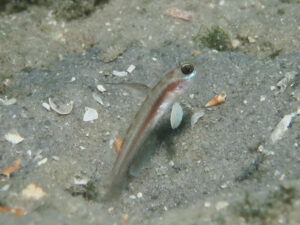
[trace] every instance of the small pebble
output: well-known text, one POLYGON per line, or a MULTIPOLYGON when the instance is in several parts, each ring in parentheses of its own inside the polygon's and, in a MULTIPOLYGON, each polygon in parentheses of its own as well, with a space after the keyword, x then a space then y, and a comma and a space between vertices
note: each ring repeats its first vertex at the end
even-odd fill
POLYGON ((262 96, 264 95, 260 96, 260 101, 262 102, 266 100, 266 96, 262 96))
POLYGON ((124 214, 122 218, 123 223, 129 222, 128 221, 129 217, 128 214, 124 214))
POLYGON ((127 76, 128 73, 125 71, 117 71, 115 70, 111 73, 116 76, 121 77, 127 76))
POLYGON ((137 198, 142 198, 143 196, 144 195, 140 192, 137 193, 137 198))
POLYGON ((209 208, 211 205, 211 203, 209 202, 205 202, 204 205, 204 207, 209 208))
POLYGON ((215 206, 218 211, 225 208, 229 206, 229 203, 225 201, 220 201, 216 203, 216 206, 215 206))
POLYGON ((108 212, 111 213, 114 209, 115 208, 112 207, 108 208, 108 212))
POLYGON ((136 198, 136 196, 134 195, 130 195, 129 197, 130 199, 135 200, 136 198))
POLYGON ((41 160, 36 164, 39 166, 43 165, 44 164, 48 161, 48 158, 45 158, 41 160))
POLYGON ((8 184, 4 185, 1 189, 1 191, 5 192, 6 191, 11 187, 9 186, 11 185, 8 184))

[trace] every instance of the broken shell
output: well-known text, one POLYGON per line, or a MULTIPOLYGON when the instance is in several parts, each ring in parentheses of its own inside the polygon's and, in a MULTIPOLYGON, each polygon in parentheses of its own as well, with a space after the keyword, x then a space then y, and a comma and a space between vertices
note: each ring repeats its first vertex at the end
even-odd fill
POLYGON ((61 115, 65 115, 70 114, 73 108, 73 103, 75 102, 71 101, 70 102, 66 104, 56 105, 51 98, 48 99, 49 103, 49 104, 52 110, 61 115))
POLYGON ((0 101, 3 105, 7 105, 6 106, 15 104, 17 100, 15 99, 17 98, 13 98, 9 99, 5 98, 6 99, 0 99, 0 101))
POLYGON ((171 125, 172 129, 176 129, 181 123, 183 116, 183 112, 182 108, 178 102, 177 102, 173 104, 170 118, 171 125))
POLYGON ((42 105, 42 107, 46 109, 48 111, 52 110, 51 109, 49 104, 45 102, 43 102, 42 105))
POLYGON ((118 133, 117 132, 114 136, 114 141, 115 149, 117 153, 118 154, 119 154, 121 149, 122 143, 123 142, 122 139, 118 133))
POLYGON ((205 107, 209 107, 217 105, 225 102, 226 98, 227 97, 225 92, 221 92, 220 94, 216 96, 208 102, 205 106, 205 107))
POLYGON ((23 141, 25 139, 16 131, 12 131, 6 134, 5 135, 4 137, 5 139, 13 144, 17 144, 23 141))
POLYGON ((1 173, 1 175, 3 175, 7 177, 8 178, 10 178, 10 175, 15 172, 20 168, 21 163, 21 159, 19 159, 15 161, 14 164, 9 166, 4 169, 3 170, 1 173))
POLYGON ((282 138, 285 133, 288 129, 292 120, 295 116, 300 114, 300 107, 297 111, 287 115, 285 115, 277 125, 273 132, 272 133, 270 137, 271 141, 274 143, 282 138))
POLYGON ((102 93, 106 91, 106 90, 103 85, 97 85, 97 89, 101 92, 102 92, 102 93))
POLYGON ((199 119, 203 117, 205 114, 204 110, 203 110, 196 112, 192 115, 191 120, 191 126, 193 129, 196 123, 197 123, 199 119))
POLYGON ((97 93, 93 93, 93 95, 92 95, 94 99, 95 100, 99 103, 99 104, 104 105, 104 104, 101 98, 97 93))
POLYGON ((85 108, 85 113, 83 119, 83 121, 87 122, 88 121, 92 121, 98 119, 98 114, 96 110, 92 108, 86 107, 85 108))
POLYGON ((45 196, 46 194, 46 192, 40 187, 35 184, 29 184, 26 188, 22 190, 22 196, 25 198, 34 200, 38 200, 45 196))
POLYGON ((127 69, 128 74, 129 73, 132 73, 133 71, 136 67, 136 66, 131 64, 127 69))

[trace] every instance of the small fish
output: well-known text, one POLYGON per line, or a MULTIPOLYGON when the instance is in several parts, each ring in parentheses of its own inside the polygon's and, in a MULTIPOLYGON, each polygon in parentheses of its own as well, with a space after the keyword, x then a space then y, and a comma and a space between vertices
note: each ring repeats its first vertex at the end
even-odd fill
POLYGON ((124 139, 121 144, 120 151, 114 164, 112 175, 112 186, 121 186, 132 160, 152 129, 153 129, 159 120, 167 110, 170 105, 175 101, 177 97, 183 93, 184 89, 192 78, 197 74, 192 64, 184 63, 169 72, 153 87, 144 101, 127 131, 124 139))

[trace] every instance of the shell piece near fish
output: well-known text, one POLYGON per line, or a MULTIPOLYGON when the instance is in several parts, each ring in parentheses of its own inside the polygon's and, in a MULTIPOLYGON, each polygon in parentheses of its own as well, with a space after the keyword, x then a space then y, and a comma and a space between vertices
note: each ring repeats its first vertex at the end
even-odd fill
POLYGON ((196 112, 192 115, 191 120, 191 127, 194 128, 194 127, 200 118, 202 118, 205 114, 204 110, 201 110, 196 112))
POLYGON ((181 105, 177 102, 175 102, 172 107, 171 115, 170 117, 170 121, 172 129, 174 129, 178 128, 181 123, 183 116, 183 111, 181 105))

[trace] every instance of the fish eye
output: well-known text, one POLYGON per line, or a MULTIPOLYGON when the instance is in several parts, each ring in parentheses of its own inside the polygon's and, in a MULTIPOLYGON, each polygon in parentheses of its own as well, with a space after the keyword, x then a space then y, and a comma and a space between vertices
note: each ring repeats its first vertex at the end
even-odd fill
POLYGON ((191 64, 183 64, 181 67, 181 72, 186 75, 190 75, 194 70, 194 66, 191 64))

